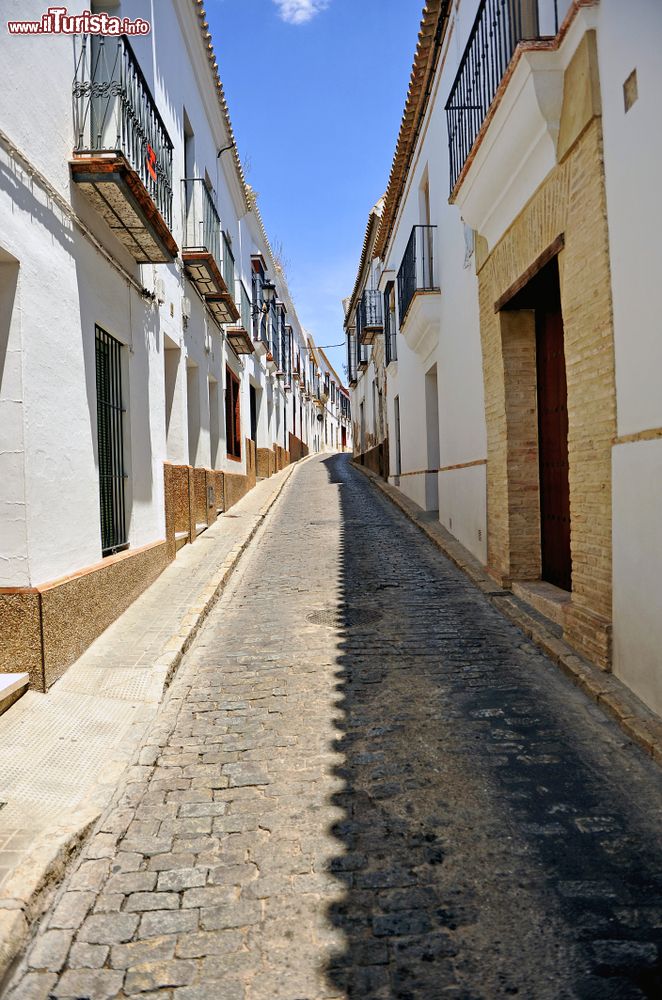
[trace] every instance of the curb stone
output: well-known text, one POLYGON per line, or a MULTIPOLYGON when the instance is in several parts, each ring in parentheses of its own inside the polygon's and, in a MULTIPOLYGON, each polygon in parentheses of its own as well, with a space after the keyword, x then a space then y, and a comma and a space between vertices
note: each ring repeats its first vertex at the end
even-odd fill
POLYGON ((176 673, 181 662, 207 617, 219 599, 242 556, 271 510, 282 494, 296 468, 313 457, 308 456, 283 470, 285 474, 276 491, 259 510, 247 535, 230 552, 200 593, 201 601, 193 605, 184 625, 164 645, 163 651, 154 664, 160 695, 145 705, 145 711, 128 747, 124 746, 120 757, 89 790, 82 804, 69 817, 68 822, 41 835, 24 860, 15 870, 3 887, 0 899, 0 996, 11 975, 13 964, 24 948, 34 924, 49 907, 59 883, 70 864, 80 852, 127 770, 176 673))
POLYGON ((641 702, 624 684, 611 674, 605 672, 583 657, 553 631, 552 623, 547 624, 543 616, 530 614, 524 605, 508 590, 499 587, 476 558, 437 521, 426 521, 421 517, 425 512, 414 502, 370 470, 352 461, 353 467, 359 471, 409 519, 450 561, 455 564, 499 611, 519 628, 573 683, 584 691, 602 710, 616 721, 627 737, 662 766, 662 721, 641 702))

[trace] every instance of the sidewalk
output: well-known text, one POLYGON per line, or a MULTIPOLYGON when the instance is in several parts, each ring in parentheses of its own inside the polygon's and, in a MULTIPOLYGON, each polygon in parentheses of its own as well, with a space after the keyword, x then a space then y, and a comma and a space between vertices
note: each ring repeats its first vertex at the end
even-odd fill
POLYGON ((0 979, 25 939, 30 923, 46 907, 51 891, 70 857, 111 798, 121 776, 139 744, 182 657, 223 588, 243 552, 294 471, 294 465, 261 482, 194 542, 181 550, 176 559, 141 597, 99 637, 46 695, 29 690, 0 720, 0 979))

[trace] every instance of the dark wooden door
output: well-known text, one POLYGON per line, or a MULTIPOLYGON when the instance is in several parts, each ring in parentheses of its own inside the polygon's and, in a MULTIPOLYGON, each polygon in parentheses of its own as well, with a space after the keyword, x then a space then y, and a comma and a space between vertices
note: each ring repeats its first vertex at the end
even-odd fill
POLYGON ((249 389, 250 393, 249 397, 250 407, 250 425, 251 423, 250 434, 251 438, 257 446, 257 403, 256 390, 254 386, 250 384, 249 389))
POLYGON ((540 488, 542 578, 566 591, 571 589, 570 510, 569 493, 568 430, 567 392, 561 307, 556 296, 551 295, 536 307, 536 330, 540 488))

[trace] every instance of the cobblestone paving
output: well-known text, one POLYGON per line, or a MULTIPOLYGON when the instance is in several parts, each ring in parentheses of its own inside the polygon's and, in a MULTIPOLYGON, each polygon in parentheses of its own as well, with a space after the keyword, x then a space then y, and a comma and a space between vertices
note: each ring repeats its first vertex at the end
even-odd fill
POLYGON ((634 998, 662 996, 662 785, 659 771, 432 547, 347 461, 336 456, 307 462, 296 472, 238 575, 186 658, 135 767, 40 927, 16 976, 11 998, 169 997, 173 1000, 311 1000, 352 997, 434 1000, 438 998, 634 998))

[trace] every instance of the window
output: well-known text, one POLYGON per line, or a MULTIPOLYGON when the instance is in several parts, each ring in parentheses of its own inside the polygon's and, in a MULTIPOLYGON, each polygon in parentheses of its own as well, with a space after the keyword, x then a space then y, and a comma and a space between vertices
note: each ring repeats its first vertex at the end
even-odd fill
POLYGON ((121 343, 97 326, 95 332, 98 451, 102 555, 107 556, 127 546, 125 507, 125 487, 123 441, 123 418, 121 368, 121 343))
POLYGON ((397 360, 396 322, 395 311, 395 303, 394 282, 389 282, 386 286, 384 294, 384 319, 385 349, 386 365, 388 366, 392 362, 397 360))
POLYGON ((228 457, 238 460, 242 458, 241 441, 240 400, 240 385, 239 381, 230 368, 226 366, 226 381, 225 404, 227 452, 228 457))

